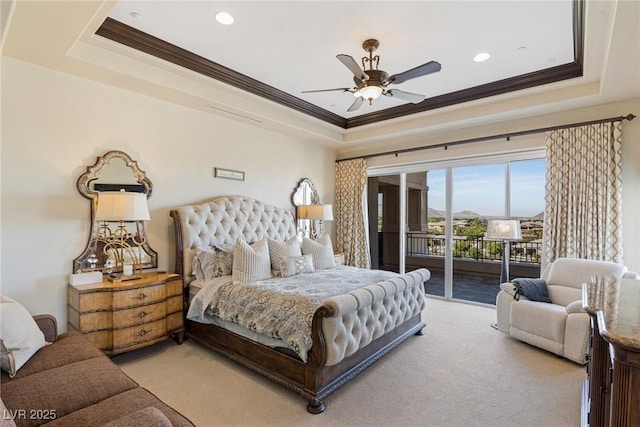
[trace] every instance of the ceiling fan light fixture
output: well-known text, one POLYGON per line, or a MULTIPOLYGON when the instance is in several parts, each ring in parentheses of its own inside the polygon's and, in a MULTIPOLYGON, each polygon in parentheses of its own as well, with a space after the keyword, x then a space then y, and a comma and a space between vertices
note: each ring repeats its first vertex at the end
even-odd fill
POLYGON ((387 89, 388 85, 399 84, 405 81, 441 71, 441 64, 436 61, 431 61, 400 73, 390 75, 385 71, 378 68, 380 56, 371 53, 379 47, 379 42, 375 39, 364 40, 362 48, 370 54, 362 58, 362 68, 352 56, 345 54, 339 54, 335 57, 352 72, 355 86, 351 88, 324 89, 308 91, 302 91, 302 93, 337 91, 352 93, 356 99, 346 112, 356 112, 367 99, 372 106, 373 101, 383 95, 416 104, 425 100, 426 96, 397 89, 387 89), (368 70, 363 69, 367 63, 370 65, 368 70))
POLYGON ((354 96, 360 96, 367 100, 371 101, 378 98, 382 93, 384 89, 380 86, 374 85, 364 86, 354 93, 354 96))

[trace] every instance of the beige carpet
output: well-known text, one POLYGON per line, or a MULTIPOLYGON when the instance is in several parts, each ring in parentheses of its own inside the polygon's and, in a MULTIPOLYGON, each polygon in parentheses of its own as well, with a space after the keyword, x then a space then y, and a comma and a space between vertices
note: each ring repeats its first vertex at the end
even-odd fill
POLYGON ((200 426, 492 426, 580 426, 581 384, 586 375, 583 367, 512 339, 490 327, 495 320, 495 309, 428 298, 423 318, 427 324, 424 335, 411 338, 326 399, 326 411, 319 415, 308 414, 305 399, 188 340, 181 347, 171 341, 119 356, 113 359, 129 376, 200 426))

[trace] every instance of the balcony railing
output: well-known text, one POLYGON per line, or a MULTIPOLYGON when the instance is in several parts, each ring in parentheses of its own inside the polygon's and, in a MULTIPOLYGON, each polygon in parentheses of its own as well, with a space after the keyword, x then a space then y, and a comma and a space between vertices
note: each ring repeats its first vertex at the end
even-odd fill
MULTIPOLYGON (((474 260, 479 262, 488 261, 502 261, 502 242, 491 240, 485 240, 483 236, 454 236, 452 249, 453 257, 474 260)), ((420 232, 408 232, 407 237, 407 255, 414 256, 419 255, 445 257, 446 245, 446 238, 420 232)), ((510 262, 517 263, 540 264, 542 246, 540 241, 531 241, 527 242, 510 242, 510 262)))

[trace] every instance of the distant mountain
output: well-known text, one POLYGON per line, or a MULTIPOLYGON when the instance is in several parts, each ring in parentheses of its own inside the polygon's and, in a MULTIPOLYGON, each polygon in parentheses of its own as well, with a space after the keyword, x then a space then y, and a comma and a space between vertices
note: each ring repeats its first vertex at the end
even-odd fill
MULTIPOLYGON (((475 212, 466 210, 466 211, 457 212, 453 214, 453 219, 483 218, 483 216, 475 212)), ((432 218, 436 217, 440 217, 445 218, 445 211, 437 210, 438 209, 428 208, 428 217, 432 218)))
MULTIPOLYGON (((464 210, 453 214, 453 219, 467 219, 478 218, 491 219, 496 217, 491 215, 487 216, 479 214, 473 211, 468 210, 464 210)), ((440 210, 432 208, 428 208, 428 217, 430 218, 445 217, 445 211, 440 210)), ((522 217, 518 219, 525 220, 544 220, 544 212, 540 212, 540 213, 532 217, 522 217)))
POLYGON ((428 208, 428 217, 445 217, 445 212, 443 211, 431 208, 428 208))
POLYGON ((454 219, 459 219, 480 218, 484 218, 484 216, 472 211, 464 210, 466 211, 462 211, 454 213, 453 216, 454 219))

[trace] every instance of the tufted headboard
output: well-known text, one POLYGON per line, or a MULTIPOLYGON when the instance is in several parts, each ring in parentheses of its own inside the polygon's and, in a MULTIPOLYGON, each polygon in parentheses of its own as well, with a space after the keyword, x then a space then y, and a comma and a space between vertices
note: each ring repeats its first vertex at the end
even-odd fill
POLYGON ((286 240, 296 235, 296 224, 292 211, 268 205, 252 198, 243 196, 223 196, 202 204, 182 206, 171 210, 170 214, 174 221, 176 240, 176 261, 175 266, 176 272, 182 276, 185 287, 192 281, 192 266, 195 249, 213 246, 233 246, 239 237, 248 242, 253 242, 266 237, 281 241, 286 240))

